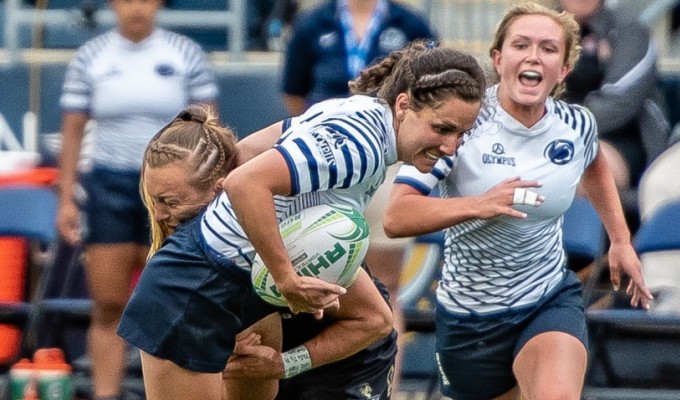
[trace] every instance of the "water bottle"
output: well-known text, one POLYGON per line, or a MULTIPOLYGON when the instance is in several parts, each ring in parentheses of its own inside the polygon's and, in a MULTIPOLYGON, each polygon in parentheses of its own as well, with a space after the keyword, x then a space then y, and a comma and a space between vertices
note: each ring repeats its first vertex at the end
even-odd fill
POLYGON ((38 349, 34 355, 34 364, 36 375, 38 396, 40 400, 74 400, 74 390, 72 378, 72 368, 65 360, 64 354, 62 350, 57 348, 38 349))
POLYGON ((10 400, 38 400, 35 366, 29 359, 22 359, 10 367, 10 380, 9 384, 10 388, 10 400))

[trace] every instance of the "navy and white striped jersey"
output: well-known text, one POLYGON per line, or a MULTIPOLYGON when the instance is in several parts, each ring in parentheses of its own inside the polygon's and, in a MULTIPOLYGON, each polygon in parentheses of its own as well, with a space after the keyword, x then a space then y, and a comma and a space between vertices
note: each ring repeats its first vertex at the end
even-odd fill
POLYGON ((144 150, 150 138, 183 108, 193 102, 212 102, 216 100, 218 89, 204 53, 198 44, 183 36, 161 29, 156 29, 149 37, 138 43, 133 43, 113 29, 89 41, 79 48, 67 69, 60 104, 64 112, 86 112, 97 123, 94 131, 92 156, 95 163, 112 169, 125 170, 140 170, 144 150))
POLYGON ((427 195, 437 185, 442 197, 460 197, 480 195, 507 178, 519 176, 523 179, 540 181, 544 186, 533 190, 546 197, 541 207, 519 205, 513 207, 528 214, 526 219, 499 217, 490 220, 474 219, 445 229, 445 263, 437 294, 438 301, 451 312, 464 315, 496 315, 509 310, 533 305, 558 284, 566 272, 566 261, 562 243, 562 215, 570 205, 583 172, 596 156, 598 145, 596 124, 592 114, 584 108, 548 98, 546 105, 546 113, 540 121, 528 129, 504 111, 498 103, 496 86, 488 89, 486 102, 472 130, 465 135, 463 143, 454 156, 440 160, 431 174, 422 174, 411 166, 404 166, 400 170, 395 182, 408 184, 427 195))
MULTIPOLYGON (((396 141, 391 110, 386 103, 375 98, 357 95, 346 99, 333 99, 316 104, 300 116, 284 120, 284 133, 274 148, 281 153, 287 163, 292 184, 291 196, 275 196, 274 200, 277 217, 280 221, 306 208, 322 204, 342 204, 351 206, 362 212, 377 189, 384 182, 386 167, 396 162, 396 141)), ((250 268, 255 252, 237 220, 227 194, 223 193, 209 205, 203 217, 201 229, 207 244, 230 259, 243 268, 250 268)))

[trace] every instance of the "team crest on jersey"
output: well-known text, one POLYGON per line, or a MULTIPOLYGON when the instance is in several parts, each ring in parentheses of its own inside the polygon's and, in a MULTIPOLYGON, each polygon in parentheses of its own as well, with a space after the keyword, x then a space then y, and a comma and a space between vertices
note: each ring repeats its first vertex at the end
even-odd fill
POLYGON ((166 63, 156 64, 155 71, 156 73, 161 76, 171 76, 175 75, 176 71, 176 69, 170 64, 166 63))
POLYGON ((333 150, 344 146, 345 142, 345 137, 342 135, 332 130, 324 130, 312 131, 311 135, 315 140, 316 147, 324 158, 329 164, 333 164, 336 162, 333 150))
POLYGON ((497 142, 493 144, 491 149, 491 153, 486 153, 482 154, 482 162, 485 164, 492 164, 501 165, 516 166, 515 157, 510 157, 505 155, 506 152, 502 143, 497 142))
POLYGON ((563 165, 569 163, 573 159, 574 153, 574 145, 571 141, 562 139, 558 139, 553 141, 545 148, 544 152, 544 156, 550 160, 553 163, 557 165, 563 165))

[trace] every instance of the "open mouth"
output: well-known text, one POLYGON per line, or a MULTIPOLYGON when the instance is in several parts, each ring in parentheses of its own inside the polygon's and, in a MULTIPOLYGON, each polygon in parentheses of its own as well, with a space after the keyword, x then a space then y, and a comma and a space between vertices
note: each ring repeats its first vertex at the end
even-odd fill
POLYGON ((519 74, 519 79, 522 84, 530 87, 534 87, 541 83, 542 79, 543 79, 541 74, 535 71, 524 71, 519 74))
POLYGON ((433 161, 435 161, 439 160, 440 156, 435 153, 431 152, 425 152, 425 156, 429 159, 433 161))

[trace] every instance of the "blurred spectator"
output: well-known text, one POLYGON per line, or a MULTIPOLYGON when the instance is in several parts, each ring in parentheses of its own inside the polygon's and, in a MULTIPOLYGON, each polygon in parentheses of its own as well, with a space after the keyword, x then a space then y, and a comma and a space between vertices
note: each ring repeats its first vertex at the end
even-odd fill
POLYGON ((120 384, 124 373, 126 345, 116 334, 117 323, 131 293, 131 282, 136 269, 143 265, 149 248, 150 235, 146 210, 141 200, 138 188, 143 150, 151 137, 190 102, 216 103, 217 87, 202 49, 189 39, 156 27, 154 19, 164 0, 111 0, 110 4, 117 18, 116 28, 89 41, 80 47, 68 67, 61 97, 63 142, 60 160, 60 179, 61 191, 57 222, 60 233, 71 245, 83 244, 88 287, 93 303, 92 317, 88 335, 88 349, 92 364, 94 399, 117 399, 121 395, 120 384), (92 160, 91 170, 84 175, 82 181, 86 196, 82 217, 74 196, 77 178, 77 166, 87 121, 94 121, 92 160))
MULTIPOLYGON (((329 0, 303 12, 295 19, 291 38, 286 50, 283 74, 283 88, 284 104, 291 115, 299 115, 310 105, 332 97, 345 97, 349 95, 348 81, 356 77, 363 68, 382 59, 392 51, 404 47, 407 43, 417 39, 435 39, 435 35, 423 16, 396 2, 387 0, 329 0)), ((399 349, 403 344, 403 325, 401 308, 397 303, 400 273, 404 249, 409 239, 387 239, 382 226, 382 216, 398 165, 393 165, 388 169, 386 181, 374 196, 365 213, 371 228, 371 245, 366 260, 371 272, 388 287, 394 313, 395 327, 399 333, 399 349)), ((395 371, 395 388, 398 387, 401 359, 398 355, 395 371)))
POLYGON ((669 131, 668 123, 664 114, 662 96, 657 87, 656 51, 651 40, 648 28, 639 21, 630 17, 623 11, 607 8, 602 0, 559 0, 560 7, 572 13, 580 24, 582 53, 580 60, 566 80, 566 101, 586 105, 594 114, 600 135, 600 142, 614 174, 617 187, 623 189, 637 186, 640 177, 646 166, 664 149, 669 131))
MULTIPOLYGON (((680 160, 680 137, 677 142, 666 150, 649 166, 643 175, 639 187, 639 201, 641 217, 643 221, 648 218, 662 206, 673 201, 680 201, 680 181, 677 177, 680 160)), ((647 252, 641 256, 644 277, 650 289, 655 295, 655 300, 652 306, 651 311, 662 313, 680 313, 680 261, 680 251, 647 252)))
POLYGON ((246 5, 247 37, 246 50, 253 51, 281 51, 281 42, 286 36, 285 31, 291 24, 298 7, 297 0, 249 0, 246 5))
POLYGON ((294 22, 292 36, 286 50, 283 75, 283 85, 284 101, 291 115, 299 115, 311 104, 333 97, 345 97, 349 94, 348 81, 356 77, 362 68, 388 55, 390 51, 402 48, 406 43, 416 39, 434 38, 434 34, 423 17, 402 5, 390 0, 329 0, 298 15, 294 22))

